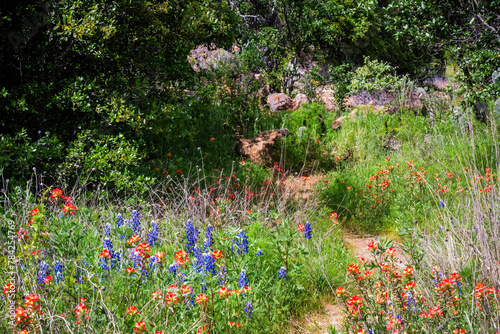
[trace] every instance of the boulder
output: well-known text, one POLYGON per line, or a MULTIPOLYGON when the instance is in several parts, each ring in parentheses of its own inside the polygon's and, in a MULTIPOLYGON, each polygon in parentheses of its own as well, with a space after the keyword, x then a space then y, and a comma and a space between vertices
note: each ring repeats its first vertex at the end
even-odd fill
POLYGON ((293 100, 293 110, 295 110, 299 109, 302 104, 306 103, 310 103, 310 101, 306 95, 301 93, 300 93, 296 95, 296 96, 293 100))
POLYGON ((251 139, 240 139, 237 141, 235 146, 237 154, 250 159, 253 163, 260 164, 265 164, 272 160, 271 155, 274 149, 273 148, 275 142, 281 138, 288 136, 288 129, 283 129, 266 131, 259 134, 255 137, 251 139))
POLYGON ((191 53, 187 57, 189 63, 194 71, 199 72, 202 70, 212 70, 218 66, 221 63, 231 64, 235 61, 233 55, 224 49, 220 49, 210 50, 206 47, 199 46, 195 49, 191 50, 191 53))
POLYGON ((270 94, 267 98, 267 102, 272 112, 279 110, 291 110, 293 107, 293 101, 290 97, 285 94, 281 93, 272 93, 274 94, 270 94))

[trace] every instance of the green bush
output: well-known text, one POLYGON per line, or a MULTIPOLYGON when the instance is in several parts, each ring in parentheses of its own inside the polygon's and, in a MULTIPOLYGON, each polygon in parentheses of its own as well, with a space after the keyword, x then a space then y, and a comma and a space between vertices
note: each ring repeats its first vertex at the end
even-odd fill
POLYGON ((90 131, 84 131, 78 137, 70 146, 64 162, 59 166, 58 171, 64 181, 72 180, 77 182, 81 185, 88 184, 103 184, 119 190, 133 189, 139 193, 146 191, 146 186, 153 181, 150 177, 143 175, 137 175, 137 169, 142 158, 133 142, 126 140, 123 135, 114 136, 106 135, 96 136, 90 131))
POLYGON ((47 132, 35 142, 29 137, 24 129, 13 136, 7 135, 1 135, 0 140, 0 174, 3 173, 4 177, 9 179, 10 185, 17 185, 30 178, 34 172, 46 178, 46 182, 50 182, 56 178, 56 166, 62 161, 65 152, 64 145, 59 141, 58 137, 47 132))
POLYGON ((397 77, 393 74, 394 71, 392 67, 388 64, 378 60, 371 60, 368 56, 365 59, 365 64, 354 71, 350 86, 349 87, 349 91, 353 93, 364 91, 371 93, 374 93, 378 91, 389 91, 397 89, 400 82, 397 77))

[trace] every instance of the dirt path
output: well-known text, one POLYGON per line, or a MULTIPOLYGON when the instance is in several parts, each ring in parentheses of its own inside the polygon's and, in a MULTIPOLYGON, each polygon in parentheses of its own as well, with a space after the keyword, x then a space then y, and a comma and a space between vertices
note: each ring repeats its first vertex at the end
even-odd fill
MULTIPOLYGON (((321 334, 328 333, 328 328, 334 328, 339 331, 341 330, 345 315, 340 305, 334 302, 335 300, 321 302, 321 309, 314 313, 309 314, 299 321, 295 319, 291 321, 292 324, 290 333, 300 333, 321 334)), ((361 237, 347 233, 343 238, 346 243, 357 258, 363 257, 367 259, 371 259, 371 255, 367 245, 375 239, 371 237, 361 237)))
MULTIPOLYGON (((289 333, 300 333, 323 334, 328 333, 328 328, 333 328, 338 331, 342 330, 345 315, 340 305, 336 303, 334 299, 329 300, 322 300, 321 307, 317 312, 307 314, 301 319, 291 319, 289 333)), ((307 177, 290 177, 285 182, 286 188, 290 196, 307 200, 314 196, 315 183, 323 179, 324 175, 316 175, 307 177)), ((362 237, 354 234, 346 233, 343 237, 345 244, 348 245, 353 255, 357 258, 373 259, 368 246, 370 242, 377 240, 380 236, 366 237, 362 237)), ((396 251, 396 255, 399 259, 398 264, 403 265, 403 253, 401 250, 400 245, 396 244, 395 247, 396 251)))

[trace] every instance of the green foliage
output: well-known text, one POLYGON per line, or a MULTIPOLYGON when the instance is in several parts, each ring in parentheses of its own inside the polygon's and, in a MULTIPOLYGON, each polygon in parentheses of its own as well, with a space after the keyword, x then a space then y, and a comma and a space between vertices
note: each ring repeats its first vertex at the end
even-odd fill
MULTIPOLYGON (((340 114, 346 112, 346 100, 352 88, 353 83, 350 82, 353 81, 353 72, 350 71, 350 66, 347 64, 342 64, 338 66, 331 66, 329 69, 329 74, 330 80, 334 83, 335 87, 334 98, 339 110, 340 114)), ((357 79, 358 82, 360 80, 359 75, 357 79)))
POLYGON ((33 141, 24 129, 12 136, 7 134, 0 136, 0 173, 3 173, 4 178, 8 178, 12 186, 20 185, 21 183, 24 187, 24 180, 30 179, 33 172, 46 178, 49 182, 57 177, 54 167, 64 159, 65 150, 63 144, 56 135, 51 135, 48 131, 36 141, 33 141))
MULTIPOLYGON (((322 148, 324 145, 323 140, 329 125, 325 119, 326 112, 326 108, 322 105, 315 103, 304 104, 297 110, 291 112, 283 116, 283 127, 288 128, 289 132, 287 137, 279 144, 283 146, 284 165, 295 170, 300 170, 306 164, 310 169, 317 160, 322 159, 322 148)), ((277 149, 278 154, 281 154, 282 149, 277 149)))
POLYGON ((80 185, 92 183, 114 186, 119 190, 133 189, 139 193, 146 191, 146 185, 151 183, 152 179, 143 175, 137 175, 134 171, 139 164, 141 158, 136 147, 121 135, 116 136, 103 136, 97 137, 89 131, 84 131, 79 136, 69 147, 65 162, 59 167, 58 171, 60 174, 78 181, 80 185))
POLYGON ((353 93, 364 91, 371 93, 379 91, 384 91, 397 90, 399 81, 393 72, 393 68, 387 63, 376 60, 372 60, 368 57, 364 59, 364 65, 356 69, 352 75, 352 79, 348 90, 353 93))

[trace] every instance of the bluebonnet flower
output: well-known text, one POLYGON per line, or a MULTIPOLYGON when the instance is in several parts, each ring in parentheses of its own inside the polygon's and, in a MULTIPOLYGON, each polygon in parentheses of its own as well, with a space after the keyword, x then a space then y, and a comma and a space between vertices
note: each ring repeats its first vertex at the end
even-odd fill
POLYGON ((203 265, 204 263, 202 253, 200 248, 196 245, 195 245, 193 249, 193 252, 194 258, 192 262, 194 270, 197 272, 201 272, 203 269, 203 265))
POLYGON ((150 265, 151 271, 155 271, 153 270, 156 269, 156 264, 159 263, 158 258, 156 256, 152 256, 151 258, 150 256, 150 265))
POLYGON ((195 245, 199 238, 199 234, 197 229, 190 220, 187 223, 186 230, 186 234, 187 242, 186 249, 187 253, 192 253, 193 250, 195 245))
POLYGON ((44 261, 42 261, 39 265, 39 269, 37 278, 37 282, 42 285, 46 284, 45 283, 45 278, 48 274, 50 268, 49 268, 48 264, 44 261))
POLYGON ((101 259, 100 257, 99 263, 100 261, 100 265, 103 271, 108 271, 110 268, 108 264, 108 259, 104 257, 102 257, 101 259))
POLYGON ((245 306, 244 310, 246 314, 250 319, 251 317, 251 316, 253 309, 252 302, 250 301, 246 303, 245 306))
POLYGON ((256 255, 263 255, 263 253, 259 248, 255 254, 256 255))
POLYGON ((178 276, 178 281, 180 286, 184 281, 185 281, 186 277, 184 273, 180 273, 178 276))
POLYGON ((278 274, 279 278, 285 279, 287 274, 287 269, 285 267, 281 267, 278 274))
POLYGON ((205 235, 206 237, 206 238, 203 244, 203 251, 206 252, 212 251, 213 237, 212 232, 213 228, 209 226, 207 226, 207 230, 205 235))
POLYGON ((138 267, 139 261, 141 260, 140 256, 136 253, 135 249, 130 249, 129 252, 129 259, 132 260, 132 265, 134 268, 138 267))
POLYGON ((249 245, 247 237, 244 231, 240 231, 235 237, 233 240, 233 244, 231 246, 231 250, 234 250, 235 243, 238 248, 236 252, 240 255, 244 253, 248 253, 248 247, 249 245))
POLYGON ((397 318, 399 321, 400 319, 400 324, 403 325, 404 325, 404 323, 402 317, 398 314, 394 317, 397 318))
POLYGON ((118 228, 124 224, 124 218, 119 214, 117 217, 117 226, 118 228))
POLYGON ((203 267, 205 274, 207 273, 211 273, 213 276, 215 273, 215 261, 214 257, 211 256, 211 254, 205 253, 204 252, 202 256, 203 260, 203 267))
POLYGON ((248 285, 248 281, 247 277, 246 270, 242 269, 240 273, 238 282, 239 286, 240 289, 248 285))
POLYGON ((309 222, 306 222, 304 226, 304 236, 306 240, 310 240, 311 238, 312 231, 311 226, 309 222))
POLYGON ((111 232, 110 228, 111 228, 110 224, 108 223, 105 225, 104 232, 106 236, 110 236, 111 232))
POLYGON ((218 272, 219 280, 219 285, 222 286, 226 286, 228 281, 227 276, 227 272, 226 267, 227 266, 223 265, 219 268, 219 274, 218 272))
POLYGON ((176 275, 178 269, 178 265, 174 263, 170 265, 168 271, 173 274, 176 275))
POLYGON ((148 234, 148 241, 151 246, 156 246, 154 245, 158 244, 159 240, 158 234, 159 230, 158 226, 156 222, 151 222, 151 229, 148 234))
POLYGON ((441 200, 440 199, 438 207, 440 207, 444 208, 446 206, 444 202, 441 200))
POLYGON ((63 275, 62 270, 63 272, 63 267, 61 263, 60 262, 56 262, 56 263, 54 266, 54 274, 56 282, 57 283, 63 279, 63 275))
POLYGON ((136 210, 133 210, 132 213, 132 217, 131 226, 134 232, 134 233, 138 233, 140 229, 140 225, 139 214, 136 210))

